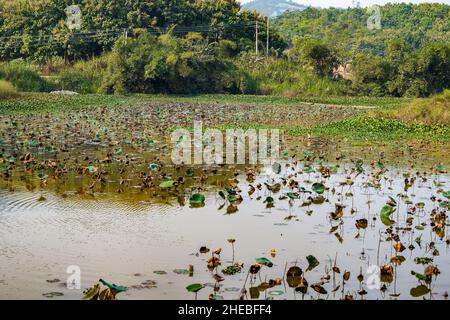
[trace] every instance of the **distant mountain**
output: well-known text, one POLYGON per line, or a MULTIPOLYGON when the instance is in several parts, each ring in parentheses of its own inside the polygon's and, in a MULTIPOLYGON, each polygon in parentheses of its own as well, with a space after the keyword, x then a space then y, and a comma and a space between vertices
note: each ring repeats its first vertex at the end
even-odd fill
POLYGON ((253 11, 254 9, 260 13, 270 17, 275 17, 280 15, 287 11, 294 11, 303 10, 307 8, 307 6, 302 5, 295 2, 291 0, 255 0, 241 5, 243 6, 241 8, 253 11))

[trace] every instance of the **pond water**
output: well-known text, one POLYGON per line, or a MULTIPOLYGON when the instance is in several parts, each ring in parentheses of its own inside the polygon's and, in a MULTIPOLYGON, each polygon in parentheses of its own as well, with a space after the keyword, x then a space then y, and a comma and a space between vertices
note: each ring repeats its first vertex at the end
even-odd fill
MULTIPOLYGON (((168 129, 160 126, 149 130, 142 119, 153 120, 166 111, 158 109, 137 109, 128 112, 90 111, 51 118, 47 115, 4 116, 0 129, 0 299, 82 299, 84 290, 103 280, 128 287, 128 291, 117 294, 119 299, 194 299, 195 295, 185 289, 188 285, 198 283, 206 286, 197 293, 197 299, 240 299, 445 299, 450 288, 450 265, 448 219, 450 183, 448 145, 400 141, 374 145, 345 141, 292 137, 283 137, 283 159, 279 166, 173 166, 168 157, 170 146, 162 137, 168 129), (81 289, 66 288, 67 271, 74 266, 80 270, 81 289), (203 205, 190 205, 190 198, 195 193, 206 197, 203 205), (213 255, 222 264, 210 269, 208 263, 213 255), (239 272, 227 276, 222 270, 233 265, 239 272), (303 278, 291 275, 293 267, 300 267, 303 278), (175 181, 173 187, 161 188, 160 182, 175 181)), ((187 121, 180 116, 173 123, 187 121)))

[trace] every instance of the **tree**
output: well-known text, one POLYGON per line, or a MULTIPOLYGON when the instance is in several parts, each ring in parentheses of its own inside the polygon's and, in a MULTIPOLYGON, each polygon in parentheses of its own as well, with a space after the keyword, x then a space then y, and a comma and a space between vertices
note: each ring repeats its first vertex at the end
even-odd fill
POLYGON ((338 47, 351 52, 350 56, 362 50, 367 50, 375 54, 383 54, 389 41, 397 39, 403 40, 413 47, 417 48, 425 46, 428 42, 448 42, 450 34, 450 6, 445 4, 430 3, 416 4, 395 3, 386 5, 381 7, 382 19, 382 28, 378 30, 370 30, 367 26, 367 20, 371 13, 365 8, 356 8, 338 9, 334 8, 318 9, 311 7, 304 10, 287 13, 277 18, 274 24, 278 25, 279 33, 285 37, 290 43, 297 37, 301 38, 308 36, 315 40, 334 44, 338 47))
POLYGON ((419 50, 413 51, 408 54, 400 50, 393 51, 391 49, 389 52, 390 61, 394 62, 395 72, 393 78, 388 82, 389 90, 393 95, 401 96, 422 97, 441 92, 445 89, 450 87, 450 45, 445 43, 430 44, 419 50))
POLYGON ((331 47, 323 43, 314 40, 310 40, 305 42, 301 41, 297 41, 294 45, 294 49, 292 53, 296 56, 295 58, 304 66, 312 68, 316 74, 322 77, 327 76, 332 76, 334 70, 338 65, 338 60, 334 51, 331 47))
MULTIPOLYGON (((163 33, 174 27, 173 36, 184 37, 188 32, 198 31, 211 42, 222 40, 230 40, 235 42, 239 51, 249 49, 254 43, 254 25, 256 21, 265 26, 265 17, 253 12, 241 11, 239 3, 235 0, 72 0, 9 0, 0 2, 0 35, 7 38, 0 45, 0 59, 6 60, 18 58, 32 58, 33 60, 44 61, 53 56, 61 56, 69 60, 88 58, 110 50, 118 38, 127 30, 131 37, 134 29, 144 29, 153 33, 163 33), (79 5, 81 10, 81 28, 70 30, 66 23, 66 7, 73 4, 79 5)), ((274 28, 271 28, 271 46, 277 49, 283 49, 285 44, 274 28)), ((265 37, 265 28, 262 28, 261 37, 265 37)))
POLYGON ((427 82, 427 93, 432 94, 443 91, 446 88, 450 88, 450 44, 448 43, 436 43, 426 46, 419 51, 418 56, 418 72, 423 80, 427 82))
POLYGON ((393 78, 393 66, 385 59, 383 57, 369 54, 363 54, 361 53, 354 58, 354 72, 352 86, 354 92, 361 95, 379 96, 389 95, 388 82, 393 78))

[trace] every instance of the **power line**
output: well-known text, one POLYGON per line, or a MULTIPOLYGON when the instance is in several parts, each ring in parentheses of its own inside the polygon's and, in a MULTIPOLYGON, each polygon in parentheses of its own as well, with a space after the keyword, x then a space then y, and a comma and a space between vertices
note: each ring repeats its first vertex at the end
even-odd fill
MULTIPOLYGON (((46 38, 52 38, 60 36, 64 37, 68 35, 73 36, 82 36, 87 37, 91 36, 106 35, 111 33, 118 34, 123 34, 123 30, 130 30, 126 28, 124 29, 98 30, 85 32, 65 33, 37 34, 24 34, 18 35, 4 36, 0 37, 0 40, 17 39, 22 39, 25 35, 28 39, 37 38, 41 39, 46 38)), ((253 22, 249 22, 247 23, 228 24, 214 25, 192 26, 188 26, 174 27, 171 33, 206 32, 221 31, 224 30, 251 27, 255 26, 253 22)), ((148 32, 152 34, 162 34, 166 33, 169 29, 162 31, 156 29, 144 28, 148 32)))
MULTIPOLYGON (((82 41, 92 41, 97 42, 106 37, 110 40, 114 41, 121 36, 125 34, 129 35, 129 28, 119 29, 100 30, 70 33, 32 34, 13 35, 0 37, 0 50, 19 50, 25 46, 31 49, 36 49, 45 42, 49 45, 59 46, 79 40, 82 41)), ((255 28, 255 22, 251 21, 247 22, 214 25, 179 26, 171 28, 160 29, 152 28, 142 28, 152 35, 157 36, 170 32, 171 34, 178 35, 185 34, 191 32, 196 32, 208 35, 216 35, 225 32, 241 31, 246 32, 251 29, 255 28)), ((256 27, 262 22, 256 21, 256 27)))

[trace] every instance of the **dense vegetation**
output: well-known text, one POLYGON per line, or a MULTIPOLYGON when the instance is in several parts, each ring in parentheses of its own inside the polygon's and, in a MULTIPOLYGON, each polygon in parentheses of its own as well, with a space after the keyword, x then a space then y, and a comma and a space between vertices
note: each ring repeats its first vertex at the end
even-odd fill
POLYGON ((174 93, 178 94, 217 93, 279 95, 291 97, 361 96, 424 97, 441 92, 450 86, 450 6, 438 4, 390 4, 382 7, 382 29, 373 31, 366 26, 371 12, 360 8, 338 9, 318 9, 312 8, 283 15, 271 23, 269 52, 266 48, 266 17, 243 9, 236 0, 178 0, 174 1, 152 0, 123 1, 115 0, 51 0, 15 1, 9 0, 0 2, 0 62, 0 75, 4 88, 13 86, 19 91, 46 92, 57 89, 71 90, 82 93, 174 93), (69 28, 65 9, 71 3, 79 4, 82 14, 80 29, 69 28), (259 54, 255 54, 255 23, 259 26, 259 54), (343 66, 347 66, 348 76, 343 76, 336 71, 343 66))
POLYGON ((122 39, 117 42, 109 58, 109 62, 103 86, 104 91, 110 93, 138 92, 153 93, 185 93, 222 92, 239 93, 239 78, 232 63, 228 62, 227 49, 228 42, 222 40, 216 45, 210 45, 200 34, 189 34, 184 38, 176 38, 168 34, 160 37, 153 36, 148 33, 144 33, 135 39, 122 39))
POLYGON ((277 19, 274 23, 282 34, 290 41, 296 39, 313 39, 334 44, 342 58, 352 59, 353 55, 361 51, 370 51, 374 54, 382 55, 392 40, 403 42, 416 49, 425 46, 431 42, 448 42, 450 38, 450 6, 444 4, 428 3, 415 5, 403 3, 390 4, 380 7, 381 29, 370 29, 367 24, 369 17, 373 16, 375 12, 365 8, 354 8, 340 9, 336 8, 320 9, 309 7, 302 11, 289 12, 277 19))
MULTIPOLYGON (((285 35, 288 42, 292 43, 295 51, 296 44, 318 42, 332 49, 332 55, 341 64, 351 64, 353 76, 351 90, 355 94, 380 96, 384 95, 403 96, 426 96, 450 87, 450 6, 443 4, 426 4, 414 5, 401 3, 386 5, 380 8, 381 20, 381 29, 369 29, 366 22, 375 12, 362 8, 337 9, 333 8, 320 10, 312 7, 299 11, 287 13, 276 20, 275 24, 281 34, 285 35)), ((323 54, 324 57, 330 59, 330 54, 323 54)))
MULTIPOLYGON (((3 39, 0 49, 0 59, 29 58, 40 61, 45 61, 54 56, 62 56, 69 60, 88 58, 110 50, 118 38, 128 32, 129 36, 142 29, 155 34, 165 33, 171 27, 176 28, 172 31, 178 36, 183 36, 192 31, 199 32, 211 41, 222 39, 235 41, 243 51, 253 47, 255 20, 264 23, 265 19, 252 11, 240 11, 240 4, 234 0, 124 0, 10 0, 0 2, 0 33, 3 39), (78 4, 81 11, 80 28, 70 29, 67 23, 68 17, 65 11, 68 5, 78 4)), ((274 47, 282 47, 282 42, 274 31, 272 40, 274 47)), ((261 30, 261 36, 265 36, 265 30, 261 30)))

